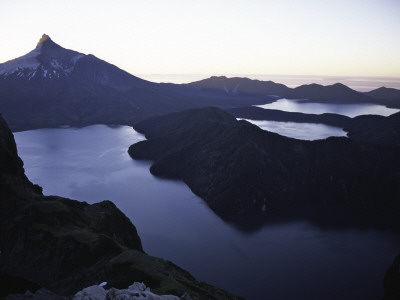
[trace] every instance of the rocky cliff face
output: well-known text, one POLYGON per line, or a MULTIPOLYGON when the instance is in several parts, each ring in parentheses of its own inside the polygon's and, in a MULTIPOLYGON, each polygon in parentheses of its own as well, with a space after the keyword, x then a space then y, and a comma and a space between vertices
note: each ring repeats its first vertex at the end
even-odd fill
POLYGON ((392 264, 388 269, 385 276, 384 281, 385 294, 384 295, 383 300, 393 300, 400 299, 400 255, 398 255, 394 260, 392 264))
POLYGON ((134 281, 143 282, 158 293, 181 295, 187 292, 193 298, 206 299, 235 298, 227 293, 206 284, 197 282, 190 274, 171 263, 145 254, 135 227, 125 215, 110 201, 104 201, 92 205, 55 196, 43 196, 40 187, 31 183, 24 174, 23 163, 18 156, 13 136, 4 120, 0 117, 0 268, 1 278, 8 282, 4 286, 9 289, 1 291, 3 296, 10 292, 24 292, 24 290, 12 290, 14 282, 22 283, 27 287, 44 287, 61 295, 71 295, 85 287, 105 281, 112 287, 126 288, 134 281))

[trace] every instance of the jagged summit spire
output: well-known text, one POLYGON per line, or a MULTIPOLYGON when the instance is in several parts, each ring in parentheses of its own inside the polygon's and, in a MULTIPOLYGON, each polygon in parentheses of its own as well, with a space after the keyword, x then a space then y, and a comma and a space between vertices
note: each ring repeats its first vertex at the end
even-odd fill
POLYGON ((37 42, 37 46, 38 46, 48 40, 52 41, 51 40, 50 36, 46 35, 48 34, 43 34, 38 43, 37 42))

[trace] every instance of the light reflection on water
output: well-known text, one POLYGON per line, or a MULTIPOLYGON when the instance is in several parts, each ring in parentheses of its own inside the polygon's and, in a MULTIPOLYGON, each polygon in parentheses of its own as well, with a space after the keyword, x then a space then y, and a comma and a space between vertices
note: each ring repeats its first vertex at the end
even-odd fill
POLYGON ((274 121, 261 121, 257 120, 243 119, 254 124, 264 130, 280 134, 281 135, 293 138, 304 140, 314 140, 323 139, 327 138, 331 136, 346 136, 346 132, 340 128, 323 124, 307 123, 284 122, 274 121))
POLYGON ((132 221, 138 229, 146 252, 172 261, 193 274, 196 278, 250 299, 379 299, 383 293, 382 280, 384 273, 396 254, 400 246, 396 235, 375 230, 345 230, 323 229, 305 221, 292 221, 269 224, 251 232, 241 231, 226 223, 208 208, 201 199, 194 195, 187 186, 178 181, 162 180, 153 177, 149 172, 150 163, 133 161, 126 152, 130 144, 142 140, 143 136, 128 127, 111 128, 103 125, 82 128, 42 129, 15 133, 19 154, 24 161, 27 175, 33 182, 44 186, 44 194, 55 194, 91 203, 107 199, 112 200, 132 221))
POLYGON ((359 116, 360 115, 373 114, 377 115, 388 116, 399 111, 398 109, 388 108, 382 105, 372 104, 362 103, 364 104, 342 104, 320 103, 314 103, 302 102, 302 100, 291 99, 287 99, 283 98, 276 101, 272 103, 258 106, 259 107, 267 109, 273 109, 290 112, 297 112, 311 114, 315 114, 332 113, 339 114, 351 117, 359 116))

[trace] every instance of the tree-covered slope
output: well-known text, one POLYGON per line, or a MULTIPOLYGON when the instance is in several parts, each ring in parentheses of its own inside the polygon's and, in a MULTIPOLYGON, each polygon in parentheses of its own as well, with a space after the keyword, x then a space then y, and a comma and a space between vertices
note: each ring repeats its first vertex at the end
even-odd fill
POLYGON ((197 194, 203 198, 216 213, 229 214, 239 214, 285 207, 301 203, 358 203, 371 205, 399 207, 400 194, 400 152, 399 147, 357 142, 344 138, 330 138, 325 140, 311 141, 296 140, 265 131, 245 121, 238 121, 228 114, 216 108, 191 110, 159 117, 155 117, 139 123, 134 127, 145 134, 148 139, 130 146, 129 153, 134 159, 150 159, 155 161, 151 168, 151 172, 158 176, 181 179, 197 194))

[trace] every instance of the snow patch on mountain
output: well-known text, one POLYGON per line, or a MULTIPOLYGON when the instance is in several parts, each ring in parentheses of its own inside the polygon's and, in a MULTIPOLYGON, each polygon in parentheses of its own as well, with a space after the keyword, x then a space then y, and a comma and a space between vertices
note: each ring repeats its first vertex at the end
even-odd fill
POLYGON ((37 58, 38 54, 39 56, 41 52, 41 45, 39 45, 39 46, 30 52, 25 55, 15 59, 6 62, 0 65, 0 75, 7 75, 12 74, 18 71, 21 71, 25 69, 34 70, 40 65, 40 63, 37 58))
POLYGON ((26 77, 30 80, 40 73, 44 78, 59 78, 61 74, 61 76, 68 76, 74 69, 75 65, 81 58, 85 56, 84 54, 78 54, 67 59, 63 58, 58 58, 56 57, 51 59, 50 64, 47 64, 48 67, 44 67, 41 63, 38 58, 42 53, 42 49, 43 43, 40 43, 35 49, 25 55, 15 59, 6 62, 0 65, 0 75, 6 77, 10 75, 15 74, 19 77, 26 77), (41 69, 42 72, 36 72, 41 69))

